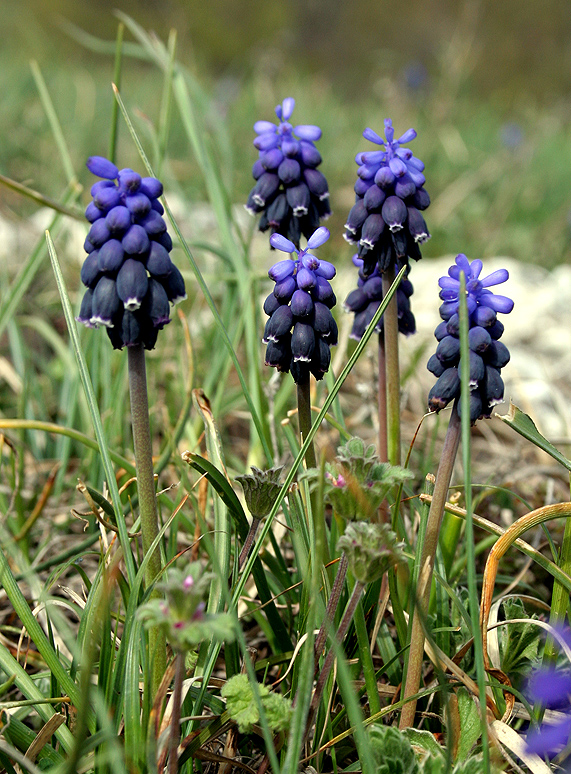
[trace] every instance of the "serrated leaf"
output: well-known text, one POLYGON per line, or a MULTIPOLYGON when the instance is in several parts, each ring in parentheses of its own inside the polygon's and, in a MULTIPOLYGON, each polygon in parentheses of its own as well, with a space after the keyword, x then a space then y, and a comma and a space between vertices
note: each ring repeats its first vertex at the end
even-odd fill
POLYGON ((550 455, 568 470, 571 471, 571 461, 560 452, 540 433, 532 419, 511 402, 507 415, 498 415, 501 420, 510 426, 518 433, 550 455))

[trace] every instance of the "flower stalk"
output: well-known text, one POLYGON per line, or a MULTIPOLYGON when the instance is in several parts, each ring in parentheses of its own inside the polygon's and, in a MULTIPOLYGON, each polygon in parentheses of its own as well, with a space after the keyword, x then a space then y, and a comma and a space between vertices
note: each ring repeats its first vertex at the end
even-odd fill
MULTIPOLYGON (((154 478, 146 376, 145 352, 142 343, 128 347, 128 365, 132 428, 137 477, 137 484, 143 551, 145 556, 149 555, 150 547, 159 534, 157 505, 154 478)), ((155 627, 149 630, 149 650, 152 663, 152 674, 153 696, 160 684, 166 668, 166 649, 164 636, 155 627)), ((158 545, 149 557, 145 572, 145 586, 151 588, 161 572, 161 559, 158 545)), ((153 591, 151 596, 160 596, 157 592, 153 591)))
POLYGON ((404 729, 413 725, 416 706, 416 700, 406 700, 418 692, 421 677, 425 638, 423 626, 428 610, 432 577, 441 524, 448 491, 461 435, 461 423, 455 402, 451 415, 436 478, 436 482, 428 516, 421 556, 419 579, 416 592, 416 603, 411 626, 410 644, 403 697, 406 702, 402 710, 399 728, 404 729))

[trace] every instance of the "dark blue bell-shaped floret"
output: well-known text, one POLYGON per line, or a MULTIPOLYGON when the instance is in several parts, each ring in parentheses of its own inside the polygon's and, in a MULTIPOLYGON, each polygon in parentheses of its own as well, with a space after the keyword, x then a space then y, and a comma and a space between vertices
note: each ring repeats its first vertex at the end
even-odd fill
POLYGON ((94 288, 101 276, 98 258, 99 251, 94 251, 89 253, 82 266, 80 277, 83 284, 88 288, 94 288))
POLYGON ((158 277, 166 277, 172 270, 173 265, 168 252, 164 247, 157 242, 151 241, 149 252, 146 262, 147 271, 153 276, 158 277))
POLYGON ((314 302, 310 293, 305 290, 298 289, 292 294, 291 305, 291 312, 298 318, 303 318, 308 317, 314 312, 314 302))
POLYGON ((445 364, 452 364, 457 363, 460 353, 460 343, 459 339, 454 337, 455 336, 448 335, 439 342, 436 351, 436 356, 445 364))
POLYGON ((122 240, 122 245, 125 252, 130 255, 141 256, 147 253, 150 248, 150 242, 146 231, 140 224, 133 224, 125 234, 122 240))
POLYGON ((91 325, 103 325, 111 328, 114 324, 114 318, 118 315, 121 310, 121 300, 118 295, 116 283, 114 280, 106 276, 102 276, 93 290, 92 303, 92 316, 90 321, 91 325))
POLYGON ((289 371, 291 359, 291 334, 275 342, 273 341, 268 342, 266 349, 265 360, 265 365, 277 368, 278 371, 286 372, 289 371))
POLYGON ((328 371, 331 361, 331 352, 329 344, 323 338, 316 338, 316 345, 310 365, 310 369, 315 378, 319 380, 323 378, 324 374, 328 371))
POLYGON ((139 308, 147 292, 149 283, 148 276, 144 265, 138 260, 131 258, 127 258, 124 262, 117 276, 117 292, 119 297, 123 303, 125 310, 134 311, 139 308))
POLYGON ((171 270, 167 276, 161 279, 161 283, 166 291, 169 300, 174 306, 187 298, 184 279, 180 271, 176 265, 172 264, 171 270))
POLYGON ((87 327, 96 327, 91 321, 93 315, 92 310, 92 302, 93 292, 89 287, 88 290, 84 293, 78 316, 75 319, 87 327))
POLYGON ((492 340, 485 354, 485 360, 486 364, 498 369, 503 368, 510 361, 510 354, 508 349, 501 341, 492 340))
POLYGON ((169 252, 171 252, 173 248, 173 244, 172 239, 166 230, 165 232, 161 233, 154 237, 154 241, 158 242, 160 244, 169 252))
POLYGON ((434 353, 429 359, 427 364, 427 368, 431 373, 437 377, 439 377, 443 374, 446 369, 441 360, 434 353))
POLYGON ((289 302, 297 288, 297 283, 294 277, 290 276, 276 283, 274 290, 274 294, 279 301, 283 303, 289 302))
POLYGON ((429 392, 428 401, 429 410, 434 411, 438 411, 442 409, 454 398, 459 394, 460 388, 460 379, 457 367, 454 366, 446 369, 438 379, 429 392))
POLYGON ((158 214, 162 216, 163 215, 165 211, 163 206, 159 200, 157 199, 152 199, 151 202, 151 206, 152 210, 157 212, 158 214))
POLYGON ((468 336, 469 346, 471 350, 480 354, 484 353, 488 348, 492 340, 488 330, 479 326, 475 326, 470 328, 468 336))
POLYGON ((278 125, 268 121, 259 121, 253 126, 257 136, 253 143, 259 152, 259 159, 253 164, 252 173, 256 183, 249 195, 246 209, 252 214, 260 213, 259 230, 264 231, 270 229, 292 241, 298 249, 301 235, 308 238, 319 225, 319 220, 330 215, 328 184, 325 177, 316 168, 321 162, 321 156, 313 144, 321 137, 321 131, 318 127, 306 125, 293 126, 288 120, 295 104, 293 99, 289 98, 276 107, 278 125))
POLYGON ((382 216, 387 225, 392 232, 399 231, 403 229, 408 216, 408 210, 403 200, 399 197, 395 195, 387 198, 382 207, 382 216))
POLYGON ((293 315, 291 307, 287 305, 280 305, 267 322, 264 334, 263 342, 276 341, 283 337, 290 332, 293 324, 293 315))
POLYGON ((513 307, 513 301, 507 297, 493 294, 488 288, 508 280, 508 271, 501 269, 481 279, 482 262, 478 260, 470 262, 464 254, 459 254, 445 277, 439 278, 440 296, 444 302, 439 309, 443 320, 434 333, 439 342, 435 354, 430 358, 427 368, 439 378, 429 394, 429 410, 438 412, 451 401, 460 398, 460 379, 457 385, 449 372, 453 370, 461 374, 459 303, 461 288, 461 271, 465 275, 469 328, 468 334, 469 356, 470 419, 473 424, 477 419, 491 416, 492 407, 503 401, 504 385, 499 371, 509 362, 510 356, 507 347, 499 340, 505 328, 496 318, 497 313, 509 313, 513 307), (446 369, 441 373, 439 363, 446 369))
POLYGON ((124 259, 125 253, 121 242, 116 239, 110 239, 102 245, 98 252, 98 263, 100 271, 112 273, 119 271, 124 259))
POLYGON ((268 316, 271 316, 277 309, 281 305, 279 300, 276 297, 272 291, 266 298, 264 302, 263 309, 264 313, 268 316))
POLYGON ((312 358, 315 347, 315 332, 312 326, 306 323, 300 322, 296 322, 293 329, 291 344, 292 355, 294 361, 310 362, 312 358))
POLYGON ((435 338, 439 341, 449 334, 446 321, 442 321, 437 327, 434 332, 435 338))
POLYGON ((150 318, 154 327, 161 329, 170 321, 170 308, 168 296, 162 284, 152 277, 148 281, 148 289, 143 302, 145 315, 150 318))

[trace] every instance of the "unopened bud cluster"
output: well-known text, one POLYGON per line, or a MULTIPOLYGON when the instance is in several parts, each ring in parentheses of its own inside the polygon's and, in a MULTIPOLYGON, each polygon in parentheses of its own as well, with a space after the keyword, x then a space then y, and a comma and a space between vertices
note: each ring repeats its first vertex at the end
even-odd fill
POLYGON ((173 245, 162 216, 164 211, 159 199, 163 191, 160 181, 152 177, 142 177, 130 168, 119 169, 107 159, 95 156, 88 160, 87 167, 95 175, 103 179, 91 187, 92 200, 85 211, 86 218, 92 224, 84 244, 87 255, 81 270, 81 279, 87 290, 84 295, 78 320, 89 327, 104 326, 115 349, 142 343, 146 349, 154 348, 159 330, 170 321, 170 306, 186 298, 185 285, 182 275, 169 258, 173 245))
POLYGON ((259 121, 253 126, 257 136, 253 143, 259 152, 259 157, 253 166, 252 173, 256 183, 249 195, 246 209, 252 214, 262 213, 258 229, 263 232, 271 228, 273 233, 283 234, 299 249, 302 234, 308 239, 318 227, 320 220, 330 215, 329 194, 327 180, 317 168, 323 159, 313 143, 321 138, 320 127, 312 125, 299 125, 294 127, 289 123, 295 104, 294 98, 288 98, 274 109, 279 121, 277 125, 269 121, 259 121))
POLYGON ((430 411, 438 411, 460 396, 461 385, 459 300, 460 296, 460 273, 464 272, 466 280, 466 299, 469 318, 469 331, 468 335, 470 366, 469 384, 470 392, 470 419, 473 424, 479 418, 490 417, 492 408, 503 400, 504 386, 500 371, 509 361, 510 355, 506 346, 499 340, 505 328, 497 318, 497 313, 510 313, 514 305, 512 300, 504 296, 494 294, 488 288, 506 281, 509 275, 506 269, 500 269, 480 280, 482 265, 480 259, 469 262, 465 255, 459 254, 447 275, 439 280, 440 297, 443 302, 439 311, 443 321, 436 327, 435 336, 438 341, 436 352, 428 361, 427 369, 439 378, 429 393, 428 404, 430 411))

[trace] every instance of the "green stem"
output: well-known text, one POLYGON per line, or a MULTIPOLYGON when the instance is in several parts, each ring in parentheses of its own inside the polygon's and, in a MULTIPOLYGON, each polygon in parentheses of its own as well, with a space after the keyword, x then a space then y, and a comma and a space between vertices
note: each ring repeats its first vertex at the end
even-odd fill
POLYGON ((427 521, 420 562, 419 580, 416 591, 417 603, 412 622, 407 670, 403 698, 407 702, 403 707, 399 726, 402 730, 413 725, 416 707, 416 699, 407 700, 418 692, 421 677, 425 638, 423 625, 428 609, 432 577, 440 528, 448 491, 461 435, 461 424, 455 401, 450 419, 436 478, 435 486, 427 521))
POLYGON ((386 365, 384 336, 381 332, 378 337, 378 417, 379 427, 378 450, 378 457, 381 462, 388 462, 387 402, 386 379, 386 365))
MULTIPOLYGON (((550 618, 550 624, 555 627, 562 626, 569 607, 569 594, 565 586, 556 579, 554 579, 550 618)), ((571 574, 571 519, 566 519, 562 544, 558 562, 558 566, 567 574, 571 574)), ((547 663, 554 662, 559 651, 559 646, 553 637, 549 637, 546 643, 544 658, 547 663)))
MULTIPOLYGON (((392 297, 383 316, 386 394, 387 436, 388 460, 392 465, 400 465, 401 460, 400 437, 400 378, 398 348, 398 317, 397 294, 395 293, 392 297)), ((395 279, 394 266, 384 272, 382 280, 383 284, 383 296, 387 295, 395 279)))
POLYGON ((381 706, 379 696, 375 671, 372 658, 362 600, 360 600, 355 613, 355 626, 358 643, 359 658, 363 671, 368 699, 370 714, 375 714, 381 710, 381 706))
MULTIPOLYGON (((297 384, 297 394, 298 412, 301 441, 302 444, 308 436, 311 430, 312 424, 310 390, 310 378, 308 373, 306 378, 297 384)), ((313 442, 308 447, 305 454, 305 460, 307 468, 317 468, 316 457, 313 442)))
MULTIPOLYGON (((128 363, 131 416, 137 477, 137 485, 143 550, 145 557, 159 532, 157 504, 154 478, 146 376, 145 353, 142 343, 128 348, 128 363)), ((149 635, 149 652, 152 663, 152 696, 156 693, 166 669, 166 649, 164 637, 157 629, 151 629, 149 635)), ((145 573, 145 586, 150 589, 161 571, 161 558, 158 546, 149 558, 145 573)), ((152 592, 152 596, 158 596, 158 592, 152 592)))

